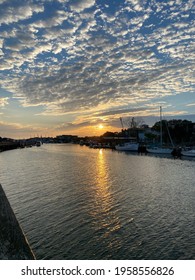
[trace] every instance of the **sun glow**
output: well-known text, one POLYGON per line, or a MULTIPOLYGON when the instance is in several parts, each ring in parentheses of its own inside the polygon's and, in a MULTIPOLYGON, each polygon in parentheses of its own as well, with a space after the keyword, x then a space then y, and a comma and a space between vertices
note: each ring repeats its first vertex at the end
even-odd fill
POLYGON ((98 127, 99 129, 103 129, 105 127, 101 124, 99 124, 98 127))

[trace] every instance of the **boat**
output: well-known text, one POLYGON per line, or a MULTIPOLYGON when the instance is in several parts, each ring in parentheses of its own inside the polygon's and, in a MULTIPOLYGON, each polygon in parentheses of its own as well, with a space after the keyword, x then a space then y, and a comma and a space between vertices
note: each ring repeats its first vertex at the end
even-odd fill
POLYGON ((39 147, 43 144, 42 143, 41 141, 37 141, 36 144, 37 147, 39 147))
POLYGON ((195 149, 191 149, 189 150, 182 150, 181 153, 182 156, 193 157, 195 157, 195 149))
POLYGON ((165 148, 161 147, 163 148, 159 147, 150 147, 152 148, 147 148, 147 150, 149 153, 160 154, 170 154, 171 156, 173 149, 169 148, 165 148))
MULTIPOLYGON (((151 147, 147 148, 147 152, 149 153, 158 154, 170 154, 171 156, 173 149, 174 148, 165 148, 163 147, 162 134, 162 108, 160 105, 160 148, 159 146, 157 147, 151 147)), ((169 136, 172 146, 174 146, 169 132, 168 127, 167 128, 167 129, 169 136)))
POLYGON ((115 146, 115 149, 119 151, 135 151, 137 152, 139 147, 139 143, 128 142, 124 142, 126 143, 120 144, 115 146))

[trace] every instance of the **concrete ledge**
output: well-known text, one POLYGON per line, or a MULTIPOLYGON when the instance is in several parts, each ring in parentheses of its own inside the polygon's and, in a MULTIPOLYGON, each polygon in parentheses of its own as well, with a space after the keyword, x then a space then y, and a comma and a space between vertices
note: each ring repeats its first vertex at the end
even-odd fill
POLYGON ((0 183, 0 259, 3 260, 31 260, 35 259, 35 257, 22 230, 17 220, 8 200, 2 187, 0 183))

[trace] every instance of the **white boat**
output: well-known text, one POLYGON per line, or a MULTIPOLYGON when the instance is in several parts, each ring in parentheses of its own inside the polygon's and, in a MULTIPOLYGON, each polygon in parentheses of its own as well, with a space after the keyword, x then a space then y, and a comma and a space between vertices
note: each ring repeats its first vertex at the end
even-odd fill
POLYGON ((195 157, 195 149, 190 149, 192 150, 182 150, 181 154, 184 156, 193 157, 195 157))
POLYGON ((125 142, 127 143, 120 144, 115 146, 115 149, 119 151, 136 151, 137 153, 139 145, 138 143, 125 142))
MULTIPOLYGON (((160 105, 160 147, 155 147, 147 148, 147 152, 157 154, 170 154, 171 156, 173 149, 174 148, 165 148, 163 147, 162 134, 162 108, 160 105)), ((169 136, 172 146, 174 146, 169 132, 168 127, 167 128, 167 129, 169 136)))

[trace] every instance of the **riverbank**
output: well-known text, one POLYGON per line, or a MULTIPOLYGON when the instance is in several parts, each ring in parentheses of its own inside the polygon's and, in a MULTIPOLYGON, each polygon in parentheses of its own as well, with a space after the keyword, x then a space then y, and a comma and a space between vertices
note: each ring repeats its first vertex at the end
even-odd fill
POLYGON ((9 150, 16 149, 20 147, 20 144, 16 142, 6 142, 4 143, 0 143, 0 152, 6 151, 9 150))
POLYGON ((0 183, 0 225, 1 223, 0 232, 0 259, 3 260, 31 260, 35 259, 35 257, 22 230, 10 205, 10 204, 2 187, 0 183))

